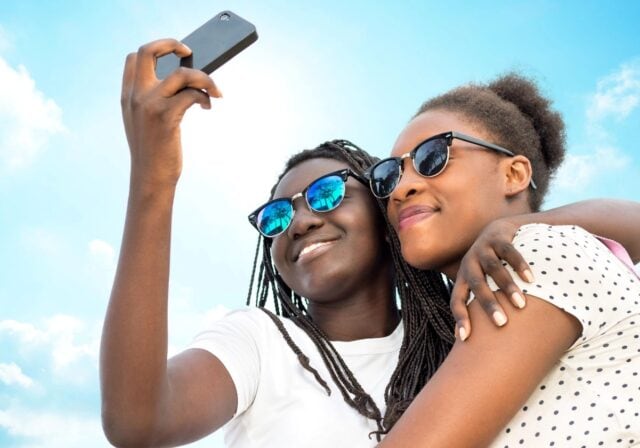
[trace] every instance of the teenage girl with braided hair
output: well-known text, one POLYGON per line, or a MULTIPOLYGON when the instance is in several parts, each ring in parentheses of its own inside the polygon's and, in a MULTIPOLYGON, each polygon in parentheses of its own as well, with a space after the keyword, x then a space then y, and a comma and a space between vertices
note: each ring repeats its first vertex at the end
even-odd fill
MULTIPOLYGON (((398 447, 571 446, 634 446, 640 442, 640 281, 631 260, 615 242, 599 240, 579 227, 531 224, 520 227, 512 243, 526 261, 521 270, 528 269, 536 276, 530 283, 519 281, 496 294, 503 307, 509 295, 525 293, 527 305, 521 310, 509 310, 510 323, 499 329, 482 316, 475 299, 468 304, 474 331, 460 321, 457 341, 446 359, 380 446, 398 447)), ((415 268, 436 270, 456 280, 462 260, 481 230, 497 218, 518 227, 521 215, 537 211, 547 190, 550 178, 564 157, 564 124, 533 82, 517 74, 508 74, 487 85, 466 85, 425 102, 397 139, 390 158, 379 162, 370 171, 372 192, 387 200, 389 218, 398 232, 404 258, 415 268)), ((618 237, 628 240, 638 237, 637 218, 634 224, 618 237)), ((611 219, 625 216, 625 208, 613 211, 611 219)))
POLYGON ((362 181, 362 173, 376 160, 346 141, 333 141, 291 158, 270 196, 278 199, 252 213, 251 220, 266 237, 261 240, 254 268, 257 308, 263 308, 271 295, 275 313, 254 309, 235 312, 196 338, 193 347, 167 361, 167 296, 171 215, 174 193, 181 166, 179 125, 183 112, 194 103, 209 107, 209 96, 219 95, 211 79, 195 70, 182 69, 159 82, 153 72, 155 58, 172 51, 183 57, 189 51, 174 40, 162 40, 145 46, 127 58, 123 83, 123 113, 132 159, 130 196, 120 260, 104 328, 101 355, 101 371, 104 430, 111 441, 118 446, 170 446, 197 440, 229 422, 227 440, 231 446, 371 446, 377 442, 369 433, 381 434, 390 428, 446 356, 453 342, 453 321, 447 309, 448 293, 438 274, 413 269, 402 262, 397 239, 362 181), (395 298, 397 294, 402 310, 402 326, 395 298), (303 190, 308 207, 297 200, 303 190))
POLYGON ((193 347, 167 360, 167 301, 171 215, 174 194, 181 167, 179 123, 185 110, 195 102, 209 108, 209 96, 220 95, 209 76, 195 70, 179 69, 161 82, 154 77, 155 58, 173 51, 183 57, 190 51, 175 40, 162 40, 144 46, 135 54, 129 55, 125 64, 122 99, 124 120, 132 159, 129 201, 120 259, 104 327, 101 351, 101 383, 104 431, 111 442, 119 446, 174 446, 196 440, 214 431, 235 417, 228 427, 227 443, 232 446, 373 446, 383 431, 384 395, 390 376, 398 379, 387 392, 389 402, 411 399, 443 360, 453 341, 453 321, 448 311, 448 291, 439 274, 417 272, 402 262, 398 244, 382 212, 382 205, 372 197, 361 175, 376 160, 346 141, 331 142, 292 158, 272 193, 274 198, 292 198, 304 191, 307 204, 321 211, 330 203, 331 213, 316 213, 294 201, 280 205, 295 205, 295 218, 285 224, 269 225, 269 216, 286 220, 287 209, 273 204, 257 211, 251 220, 268 237, 263 240, 263 258, 255 277, 258 308, 273 294, 275 314, 257 309, 234 312, 195 339, 193 347), (396 292, 403 309, 403 326, 396 303, 396 292), (418 338, 429 338, 430 345, 417 344, 418 338), (418 375, 404 375, 408 368, 417 371, 418 375), (402 286, 410 281, 417 287, 410 289, 402 286), (403 338, 405 330, 415 338, 403 338))

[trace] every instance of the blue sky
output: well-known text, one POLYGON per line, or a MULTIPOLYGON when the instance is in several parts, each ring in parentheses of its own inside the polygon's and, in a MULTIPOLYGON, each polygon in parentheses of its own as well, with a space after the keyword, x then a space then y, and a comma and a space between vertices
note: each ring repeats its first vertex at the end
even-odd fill
MULTIPOLYGON (((403 125, 424 99, 467 81, 485 81, 505 70, 518 69, 535 76, 567 120, 569 153, 548 197, 547 207, 593 197, 640 199, 640 2, 630 1, 375 2, 205 1, 105 2, 42 1, 0 2, 0 447, 108 447, 100 429, 97 360, 100 331, 120 242, 128 184, 128 152, 120 119, 119 90, 124 57, 143 43, 161 37, 182 37, 222 9, 230 9, 256 24, 260 40, 213 75, 225 96, 210 111, 190 110, 183 125, 185 161, 175 207, 170 309, 170 346, 173 354, 187 344, 196 331, 225 309, 242 306, 246 294, 256 237, 245 215, 264 200, 287 155, 334 138, 348 138, 373 153, 385 156, 403 125)), ((221 447, 223 437, 215 435, 193 446, 221 447)))

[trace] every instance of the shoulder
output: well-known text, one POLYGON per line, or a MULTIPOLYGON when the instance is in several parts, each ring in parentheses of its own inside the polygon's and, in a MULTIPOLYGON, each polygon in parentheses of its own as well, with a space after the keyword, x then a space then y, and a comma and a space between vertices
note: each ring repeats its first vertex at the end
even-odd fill
POLYGON ((619 258, 597 237, 578 226, 552 226, 544 224, 531 224, 520 227, 513 240, 513 245, 522 255, 531 267, 537 281, 534 288, 529 288, 531 293, 535 294, 535 289, 540 288, 542 283, 551 283, 556 286, 561 282, 576 293, 591 290, 591 296, 598 297, 595 290, 609 283, 613 286, 618 284, 619 279, 624 278, 631 283, 637 283, 637 278, 635 272, 627 266, 623 260, 619 258))
POLYGON ((525 294, 543 299, 577 318, 583 327, 582 342, 605 330, 634 311, 630 307, 632 301, 627 299, 638 290, 638 278, 596 237, 578 226, 551 226, 544 224, 533 224, 521 227, 513 240, 515 248, 519 250, 531 267, 535 278, 534 282, 530 284, 514 279, 525 294))
POLYGON ((211 316, 207 316, 205 324, 195 336, 192 343, 192 347, 209 348, 216 346, 218 350, 235 342, 239 344, 250 344, 255 350, 259 350, 274 334, 279 332, 269 316, 261 309, 253 307, 248 307, 241 309, 220 311, 211 316))
POLYGON ((522 255, 531 267, 538 282, 551 282, 555 284, 561 280, 565 281, 571 288, 588 285, 593 285, 593 281, 598 278, 606 278, 606 273, 602 272, 610 269, 604 265, 619 261, 599 239, 579 226, 552 226, 544 224, 531 224, 520 227, 513 240, 513 245, 522 255))
POLYGON ((536 223, 521 226, 516 233, 513 242, 521 245, 520 247, 531 246, 536 249, 545 249, 552 250, 568 256, 571 251, 576 249, 589 250, 595 250, 606 249, 598 240, 595 236, 578 226, 570 225, 555 226, 546 224, 536 223))
POLYGON ((279 366, 279 361, 289 349, 278 328, 267 313, 259 308, 247 308, 229 311, 207 323, 204 330, 197 334, 189 348, 204 350, 218 358, 229 374, 235 386, 238 399, 237 414, 243 413, 253 403, 265 374, 272 371, 279 366))

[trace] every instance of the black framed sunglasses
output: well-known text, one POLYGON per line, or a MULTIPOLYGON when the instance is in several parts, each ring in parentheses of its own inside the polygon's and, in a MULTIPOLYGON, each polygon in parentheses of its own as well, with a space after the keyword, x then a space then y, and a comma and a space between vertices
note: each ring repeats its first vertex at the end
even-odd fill
MULTIPOLYGON (((403 160, 411 157, 415 171, 426 178, 434 177, 443 172, 449 160, 450 149, 453 139, 461 140, 512 157, 517 154, 507 149, 474 137, 453 131, 444 133, 433 136, 419 143, 413 150, 398 157, 392 157, 381 160, 369 168, 365 174, 369 181, 370 189, 375 196, 381 199, 389 197, 399 183, 403 173, 403 160)), ((538 189, 532 178, 529 184, 533 190, 538 189)))
POLYGON ((345 196, 347 179, 350 176, 367 186, 366 179, 346 168, 322 176, 312 182, 301 192, 296 194, 289 198, 280 198, 272 200, 259 207, 248 216, 249 221, 264 237, 273 238, 286 231, 292 222, 295 211, 293 204, 296 199, 304 197, 309 209, 320 213, 329 212, 337 208, 342 202, 345 196))

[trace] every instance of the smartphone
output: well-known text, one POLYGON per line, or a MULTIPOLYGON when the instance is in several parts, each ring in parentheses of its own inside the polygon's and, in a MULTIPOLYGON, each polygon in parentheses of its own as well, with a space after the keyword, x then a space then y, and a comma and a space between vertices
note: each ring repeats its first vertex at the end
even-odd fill
POLYGON ((165 55, 157 60, 156 73, 159 80, 164 78, 180 66, 198 69, 208 74, 214 71, 251 44, 256 41, 258 37, 255 26, 251 23, 230 11, 222 11, 182 40, 192 51, 192 55, 185 58, 179 58, 174 54, 165 55))

